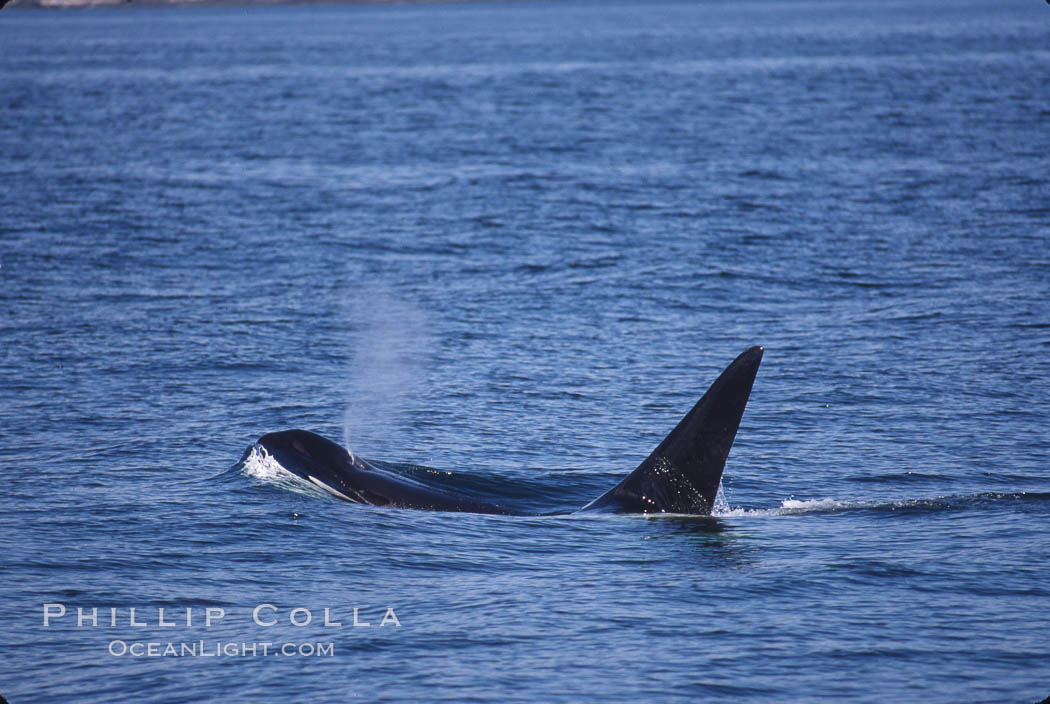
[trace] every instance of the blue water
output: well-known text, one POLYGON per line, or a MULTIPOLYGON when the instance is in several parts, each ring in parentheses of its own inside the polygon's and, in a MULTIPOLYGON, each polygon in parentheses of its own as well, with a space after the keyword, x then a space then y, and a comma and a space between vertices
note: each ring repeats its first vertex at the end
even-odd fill
POLYGON ((598 2, 0 12, 0 644, 0 693, 14 704, 27 702, 394 701, 503 702, 1038 702, 1050 693, 1050 7, 1034 0, 602 3, 598 2), (730 360, 753 343, 767 351, 728 464, 715 519, 588 515, 532 518, 433 513, 346 505, 240 456, 264 432, 296 427, 318 431, 375 460, 437 468, 448 481, 536 512, 573 510, 606 491, 648 454, 730 360))

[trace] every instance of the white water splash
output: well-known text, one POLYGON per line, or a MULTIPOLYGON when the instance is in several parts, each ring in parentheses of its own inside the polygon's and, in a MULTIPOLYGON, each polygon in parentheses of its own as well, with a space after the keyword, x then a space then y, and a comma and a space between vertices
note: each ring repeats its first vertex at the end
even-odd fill
POLYGON ((783 513, 801 513, 815 511, 824 511, 848 508, 858 508, 863 506, 863 502, 849 502, 826 498, 809 500, 786 499, 781 502, 781 508, 783 513))
POLYGON ((294 476, 280 465, 263 447, 257 444, 251 447, 247 455, 242 462, 242 471, 245 476, 265 481, 276 481, 285 476, 294 476))
POLYGON ((730 506, 724 485, 720 482, 712 508, 711 515, 723 515, 731 511, 730 506))
POLYGON ((242 462, 241 470, 244 475, 265 484, 305 495, 316 496, 328 496, 325 492, 287 470, 271 455, 261 445, 254 445, 242 462))
POLYGON ((791 498, 782 500, 780 507, 763 509, 751 508, 731 508, 728 503, 722 504, 717 498, 712 515, 719 517, 759 517, 782 516, 819 512, 839 511, 854 508, 863 508, 870 505, 864 502, 844 501, 827 498, 807 500, 801 500, 791 498))

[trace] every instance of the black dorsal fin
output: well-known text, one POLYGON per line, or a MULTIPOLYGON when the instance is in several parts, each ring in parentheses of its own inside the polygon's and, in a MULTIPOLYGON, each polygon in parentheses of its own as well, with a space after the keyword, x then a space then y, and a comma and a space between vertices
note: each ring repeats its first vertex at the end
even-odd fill
POLYGON ((642 463, 617 486, 590 504, 584 509, 605 509, 619 512, 674 513, 704 515, 711 513, 725 464, 731 448, 763 354, 763 348, 755 346, 745 351, 726 368, 692 409, 642 463))

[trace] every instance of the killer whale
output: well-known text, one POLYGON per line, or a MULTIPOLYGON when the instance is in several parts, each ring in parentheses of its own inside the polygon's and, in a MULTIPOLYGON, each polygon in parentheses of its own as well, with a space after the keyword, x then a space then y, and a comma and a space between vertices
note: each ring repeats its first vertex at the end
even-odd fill
MULTIPOLYGON (((579 510, 624 513, 664 513, 710 515, 723 471, 765 350, 756 346, 741 353, 718 377, 689 412, 640 465, 613 488, 579 510)), ((444 487, 378 467, 324 437, 306 430, 288 430, 264 434, 248 452, 257 448, 277 461, 283 468, 339 498, 354 503, 423 510, 519 515, 515 510, 444 487)))

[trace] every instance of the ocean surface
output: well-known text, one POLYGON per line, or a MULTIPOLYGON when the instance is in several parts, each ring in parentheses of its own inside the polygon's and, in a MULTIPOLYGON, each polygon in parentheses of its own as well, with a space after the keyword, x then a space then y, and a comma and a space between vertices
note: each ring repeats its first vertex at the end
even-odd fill
POLYGON ((1050 692, 1050 6, 1036 0, 567 2, 0 12, 0 691, 11 704, 34 702, 982 702, 1034 704, 1050 692), (714 518, 573 514, 641 462, 736 354, 757 343, 767 351, 727 466, 714 518), (535 518, 412 511, 345 504, 244 453, 264 432, 307 428, 407 472, 438 471, 443 481, 545 516, 535 518))

